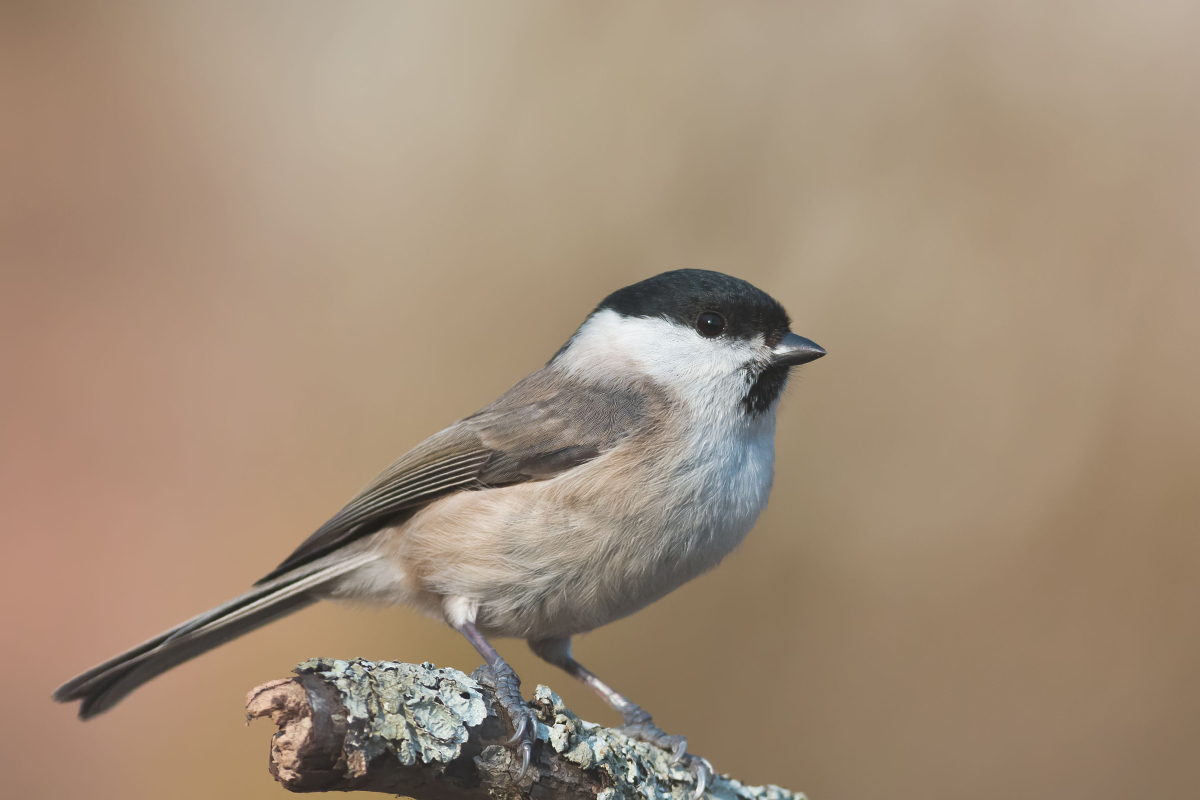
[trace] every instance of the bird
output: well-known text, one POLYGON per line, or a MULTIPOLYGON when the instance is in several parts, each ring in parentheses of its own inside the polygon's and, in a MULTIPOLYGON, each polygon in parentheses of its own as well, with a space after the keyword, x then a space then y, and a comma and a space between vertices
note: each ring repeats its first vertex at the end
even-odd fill
POLYGON ((746 537, 767 503, 774 477, 776 411, 792 369, 827 355, 822 346, 791 331, 791 322, 781 303, 745 280, 709 270, 677 268, 616 290, 603 299, 551 359, 484 408, 431 436, 394 462, 248 591, 72 678, 52 695, 57 702, 78 701, 81 720, 106 712, 142 683, 223 643, 323 599, 409 606, 445 622, 474 645, 494 680, 498 704, 508 715, 522 780, 529 768, 538 723, 520 692, 520 678, 489 641, 494 638, 524 638, 534 653, 587 685, 623 716, 625 733, 686 761, 701 795, 714 774, 708 761, 687 752, 687 738, 661 731, 650 714, 574 660, 571 638, 630 615, 719 564, 746 537))

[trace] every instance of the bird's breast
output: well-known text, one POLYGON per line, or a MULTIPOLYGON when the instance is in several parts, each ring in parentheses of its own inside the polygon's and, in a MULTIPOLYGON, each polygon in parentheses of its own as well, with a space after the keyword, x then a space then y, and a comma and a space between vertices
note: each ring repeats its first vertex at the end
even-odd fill
POLYGON ((717 565, 749 532, 767 501, 773 475, 773 418, 763 418, 725 429, 688 428, 630 440, 598 458, 550 480, 453 495, 431 505, 407 524, 398 556, 424 591, 436 596, 467 597, 478 605, 480 628, 502 636, 543 637, 580 633, 631 613, 717 565))

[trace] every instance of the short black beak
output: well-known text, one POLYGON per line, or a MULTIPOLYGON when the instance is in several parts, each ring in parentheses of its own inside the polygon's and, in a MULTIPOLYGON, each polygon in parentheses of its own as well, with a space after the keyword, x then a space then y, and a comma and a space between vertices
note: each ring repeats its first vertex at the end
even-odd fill
POLYGON ((788 332, 772 352, 772 365, 785 366, 789 367, 807 363, 815 360, 827 354, 826 350, 811 340, 793 333, 788 332))

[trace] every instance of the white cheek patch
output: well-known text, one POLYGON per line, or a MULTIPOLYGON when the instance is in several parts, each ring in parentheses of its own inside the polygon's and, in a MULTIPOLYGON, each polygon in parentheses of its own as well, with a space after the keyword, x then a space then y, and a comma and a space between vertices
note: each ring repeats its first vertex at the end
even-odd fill
POLYGON ((765 346, 760 337, 750 341, 723 337, 705 338, 693 329, 661 318, 625 317, 612 310, 604 310, 594 315, 585 322, 555 362, 564 369, 593 381, 628 383, 631 375, 644 376, 663 386, 677 390, 686 396, 696 392, 711 392, 726 400, 737 401, 748 388, 747 363, 763 357, 765 346))
POLYGON ((706 414, 733 414, 750 388, 752 376, 745 368, 747 364, 767 356, 767 347, 760 336, 750 340, 723 337, 705 338, 695 330, 662 318, 626 317, 606 308, 585 322, 555 364, 586 380, 628 386, 634 378, 648 378, 696 408, 707 407, 706 414))

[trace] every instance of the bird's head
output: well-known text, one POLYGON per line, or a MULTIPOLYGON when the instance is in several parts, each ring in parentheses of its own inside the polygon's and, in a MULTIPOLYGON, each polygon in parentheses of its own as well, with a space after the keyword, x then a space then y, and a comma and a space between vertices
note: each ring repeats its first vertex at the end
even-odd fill
POLYGON ((813 341, 791 332, 788 314, 774 298, 744 280, 713 271, 685 269, 666 272, 618 290, 606 297, 551 362, 583 379, 616 384, 648 379, 681 399, 706 404, 734 405, 751 418, 773 410, 792 368, 824 356, 827 352, 813 341))

